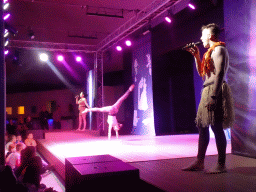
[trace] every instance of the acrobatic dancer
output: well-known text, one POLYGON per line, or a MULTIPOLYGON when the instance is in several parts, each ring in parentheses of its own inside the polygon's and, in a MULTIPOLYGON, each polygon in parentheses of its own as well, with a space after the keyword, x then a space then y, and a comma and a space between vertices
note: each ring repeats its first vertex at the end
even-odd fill
POLYGON ((112 138, 111 137, 111 131, 113 127, 114 131, 115 129, 116 135, 117 140, 119 135, 118 132, 122 126, 122 124, 119 124, 116 118, 116 116, 118 112, 120 107, 123 102, 129 95, 133 90, 135 86, 133 83, 129 88, 125 93, 125 94, 120 97, 115 104, 111 106, 107 106, 100 108, 92 108, 86 109, 81 113, 94 112, 107 112, 108 114, 108 119, 107 121, 109 126, 108 131, 108 139, 112 138))

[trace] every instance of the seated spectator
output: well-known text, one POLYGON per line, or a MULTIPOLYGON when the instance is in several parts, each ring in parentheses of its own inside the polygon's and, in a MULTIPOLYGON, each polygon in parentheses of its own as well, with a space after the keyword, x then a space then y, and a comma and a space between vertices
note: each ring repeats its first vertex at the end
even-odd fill
POLYGON ((41 177, 42 163, 42 159, 38 156, 36 155, 36 151, 35 147, 31 146, 27 146, 21 153, 21 164, 19 168, 15 171, 15 174, 19 181, 23 182, 25 185, 30 187, 35 186, 38 190, 40 187, 41 177))
POLYGON ((37 145, 37 144, 33 137, 33 133, 29 133, 25 141, 25 145, 28 146, 32 146, 36 147, 37 145))
POLYGON ((11 153, 6 159, 6 165, 8 165, 15 171, 20 165, 20 160, 21 152, 23 149, 23 145, 20 143, 16 145, 16 151, 11 153))
POLYGON ((6 154, 6 158, 9 158, 7 157, 16 151, 16 144, 10 144, 8 148, 8 152, 6 154))
POLYGON ((7 191, 5 192, 10 191, 8 192, 12 191, 15 191, 14 186, 16 185, 16 181, 17 181, 15 176, 11 167, 7 165, 7 166, 2 167, 0 173, 0 190, 1 192, 3 191, 7 191))
POLYGON ((10 135, 10 139, 7 143, 5 147, 6 151, 6 154, 9 150, 9 146, 12 144, 16 144, 16 136, 14 135, 10 135))
POLYGON ((22 139, 21 135, 17 135, 16 138, 16 145, 19 144, 21 144, 24 150, 26 147, 26 146, 22 139))
POLYGON ((26 119, 26 120, 25 124, 28 130, 33 130, 34 128, 33 122, 31 116, 28 116, 26 119))

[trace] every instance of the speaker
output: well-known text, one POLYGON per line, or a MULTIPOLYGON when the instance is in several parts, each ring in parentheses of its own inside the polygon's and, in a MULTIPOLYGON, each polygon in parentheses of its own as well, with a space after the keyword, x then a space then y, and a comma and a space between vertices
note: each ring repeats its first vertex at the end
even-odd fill
POLYGON ((136 168, 112 156, 108 155, 99 155, 97 156, 75 157, 65 159, 65 182, 66 192, 99 191, 122 191, 123 189, 127 189, 132 190, 138 184, 140 180, 139 175, 139 169, 136 168))

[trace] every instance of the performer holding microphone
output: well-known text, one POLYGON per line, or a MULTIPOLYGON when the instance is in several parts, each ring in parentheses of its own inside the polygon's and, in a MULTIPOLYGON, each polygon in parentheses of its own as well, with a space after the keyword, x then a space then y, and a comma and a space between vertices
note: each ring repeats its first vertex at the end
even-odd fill
POLYGON ((193 55, 195 59, 197 71, 204 81, 200 104, 199 104, 197 113, 196 122, 197 126, 199 129, 199 138, 197 160, 190 165, 182 170, 185 171, 200 171, 204 169, 204 161, 206 152, 209 142, 209 127, 210 125, 215 136, 218 153, 218 160, 217 164, 218 165, 205 172, 210 174, 227 172, 225 164, 226 160, 226 147, 227 143, 223 128, 224 129, 233 126, 234 117, 233 100, 231 90, 225 80, 229 64, 229 55, 224 42, 219 41, 220 28, 214 23, 202 27, 202 33, 201 40, 205 48, 209 49, 204 55, 202 61, 201 61, 198 47, 193 43, 186 46, 185 49, 193 55))
POLYGON ((86 114, 88 113, 83 113, 81 112, 85 111, 86 108, 90 108, 90 107, 87 102, 86 97, 85 99, 84 94, 82 91, 80 94, 80 98, 79 100, 79 95, 78 95, 74 98, 76 98, 76 104, 80 105, 78 106, 79 114, 79 125, 77 131, 84 131, 86 128, 86 114), (81 130, 82 125, 83 123, 83 127, 81 130))

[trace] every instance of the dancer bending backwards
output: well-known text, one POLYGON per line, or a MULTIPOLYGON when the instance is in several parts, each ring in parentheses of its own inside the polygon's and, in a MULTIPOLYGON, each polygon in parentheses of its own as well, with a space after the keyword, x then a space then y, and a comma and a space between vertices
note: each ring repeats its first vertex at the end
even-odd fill
POLYGON ((122 126, 122 124, 119 124, 116 118, 116 116, 118 112, 120 107, 123 102, 129 95, 133 90, 135 86, 133 83, 129 88, 125 93, 125 94, 120 97, 114 105, 110 106, 108 106, 100 108, 94 108, 86 109, 81 113, 94 112, 107 112, 108 114, 108 119, 107 121, 109 125, 108 134, 108 139, 112 138, 111 137, 111 132, 112 128, 115 130, 116 134, 116 138, 118 138, 118 132, 122 126))
POLYGON ((89 108, 90 108, 90 107, 87 102, 86 97, 85 99, 84 94, 82 91, 80 94, 80 100, 78 95, 74 98, 76 98, 76 104, 80 105, 78 106, 79 112, 79 125, 77 131, 82 130, 80 131, 84 131, 86 128, 86 113, 82 113, 84 110, 85 112, 86 107, 89 108), (82 125, 83 123, 83 127, 81 130, 82 125))

